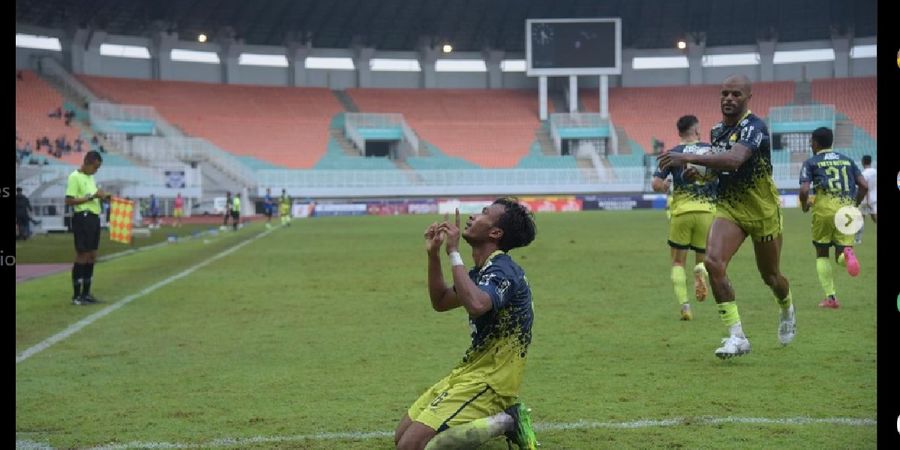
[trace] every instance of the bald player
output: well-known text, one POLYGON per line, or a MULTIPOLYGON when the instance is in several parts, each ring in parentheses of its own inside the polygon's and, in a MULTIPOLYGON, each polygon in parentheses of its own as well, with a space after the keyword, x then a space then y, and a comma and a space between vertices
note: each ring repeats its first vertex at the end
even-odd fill
MULTIPOLYGON (((718 195, 716 216, 710 230, 704 264, 708 271, 712 291, 722 320, 730 334, 714 352, 722 360, 750 353, 751 345, 742 328, 734 291, 726 272, 729 263, 748 236, 752 239, 758 271, 766 285, 770 288, 780 309, 778 337, 782 346, 791 343, 795 336, 796 323, 789 283, 780 270, 780 257, 782 246, 782 217, 779 198, 772 173, 770 138, 766 124, 748 108, 752 94, 751 81, 743 75, 729 76, 723 83, 720 92, 721 121, 711 129, 711 143, 714 153, 704 155, 669 152, 658 157, 660 169, 696 164, 712 169, 718 174, 718 195)), ((696 169, 686 168, 685 177, 697 177, 696 169)))

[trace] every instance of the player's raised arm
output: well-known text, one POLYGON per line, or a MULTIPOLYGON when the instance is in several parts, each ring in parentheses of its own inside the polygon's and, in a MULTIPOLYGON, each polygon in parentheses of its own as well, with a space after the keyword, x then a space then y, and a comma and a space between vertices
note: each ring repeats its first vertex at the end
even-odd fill
POLYGON ((458 250, 461 233, 459 210, 456 209, 455 224, 445 222, 439 225, 439 232, 446 232, 446 250, 451 260, 454 287, 458 303, 464 307, 471 317, 476 318, 491 310, 492 304, 490 296, 479 288, 469 277, 458 250))
POLYGON ((440 249, 445 239, 445 234, 441 233, 439 229, 439 224, 436 222, 430 225, 425 231, 424 235, 425 239, 425 246, 428 259, 428 284, 429 294, 432 306, 435 310, 440 312, 450 310, 460 306, 455 291, 445 283, 442 271, 440 256, 440 249))

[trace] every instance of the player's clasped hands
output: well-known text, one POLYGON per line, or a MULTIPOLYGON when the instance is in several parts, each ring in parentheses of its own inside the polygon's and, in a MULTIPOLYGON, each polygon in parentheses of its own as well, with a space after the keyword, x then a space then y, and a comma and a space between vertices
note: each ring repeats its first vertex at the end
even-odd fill
MULTIPOLYGON (((437 225, 437 227, 434 232, 439 235, 441 241, 447 240, 446 250, 448 254, 459 250, 459 237, 460 233, 459 226, 459 208, 456 208, 456 219, 454 223, 450 223, 450 214, 444 214, 444 221, 437 225)), ((438 247, 440 247, 440 243, 438 243, 438 247)))
POLYGON ((437 232, 439 224, 435 221, 426 229, 424 234, 426 251, 430 254, 435 254, 440 248, 443 243, 445 236, 437 232))

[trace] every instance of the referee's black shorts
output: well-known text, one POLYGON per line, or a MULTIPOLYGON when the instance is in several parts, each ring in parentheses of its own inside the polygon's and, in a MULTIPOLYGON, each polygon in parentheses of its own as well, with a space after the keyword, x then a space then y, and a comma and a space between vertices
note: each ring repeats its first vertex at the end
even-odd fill
POLYGON ((88 212, 75 212, 72 219, 72 228, 74 235, 74 240, 76 251, 80 253, 94 251, 98 249, 99 245, 101 226, 100 228, 100 219, 98 215, 88 212))

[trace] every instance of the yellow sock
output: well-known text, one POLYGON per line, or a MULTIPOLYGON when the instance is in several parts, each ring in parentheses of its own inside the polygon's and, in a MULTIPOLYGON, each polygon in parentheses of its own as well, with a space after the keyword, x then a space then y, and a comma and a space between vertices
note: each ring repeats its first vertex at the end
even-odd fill
POLYGON ((837 261, 839 265, 844 266, 846 266, 846 263, 844 255, 842 251, 838 254, 838 256, 837 261))
MULTIPOLYGON (((835 291, 831 264, 828 257, 821 257, 816 259, 816 267, 820 283, 824 291, 826 296, 831 296, 835 295, 835 291)), ((841 253, 841 258, 844 258, 841 253)))
POLYGON ((719 303, 718 306, 720 317, 724 325, 729 328, 736 324, 740 323, 740 319, 736 302, 732 301, 730 302, 719 303))
POLYGON ((792 304, 792 295, 789 289, 788 293, 784 299, 779 299, 775 296, 775 300, 778 304, 784 313, 787 314, 787 310, 792 304))
POLYGON ((682 305, 688 303, 686 283, 686 274, 683 266, 677 265, 673 265, 671 271, 671 279, 673 283, 676 299, 682 305))

